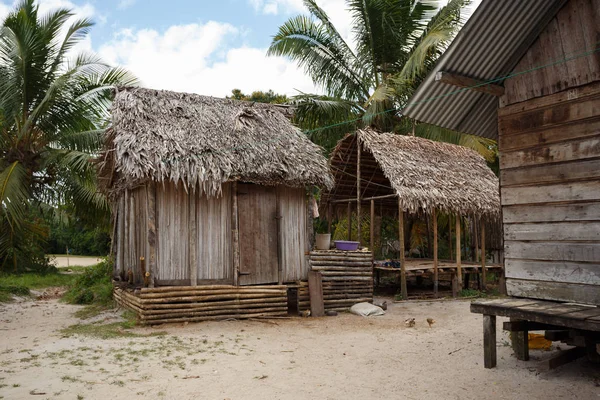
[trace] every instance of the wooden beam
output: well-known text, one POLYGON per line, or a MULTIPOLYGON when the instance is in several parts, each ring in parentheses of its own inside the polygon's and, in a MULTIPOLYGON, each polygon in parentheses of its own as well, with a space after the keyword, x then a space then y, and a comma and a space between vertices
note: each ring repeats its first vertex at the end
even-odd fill
POLYGON ((331 234, 332 220, 332 214, 333 214, 332 210, 333 206, 331 202, 328 202, 327 205, 327 213, 328 229, 328 233, 331 234))
POLYGON ((360 201, 361 191, 361 145, 357 137, 357 177, 356 181, 357 195, 356 206, 357 204, 357 239, 360 247, 361 241, 361 199, 360 201))
POLYGON ((435 80, 446 84, 466 88, 498 97, 503 96, 505 91, 504 87, 496 84, 489 83, 462 75, 457 74, 444 71, 438 71, 435 76, 435 80))
MULTIPOLYGON (((515 355, 518 360, 527 361, 529 360, 528 330, 526 328, 525 330, 515 331, 511 331, 510 335, 511 343, 515 355)), ((512 318, 511 317, 511 321, 519 322, 519 320, 512 318)))
POLYGON ((463 281, 461 259, 461 218, 458 213, 455 220, 456 242, 456 262, 457 272, 456 270, 457 278, 457 282, 458 286, 457 289, 459 293, 463 288, 463 281))
POLYGON ((435 207, 432 212, 433 226, 433 252, 434 274, 434 294, 436 298, 438 295, 439 278, 438 263, 438 232, 437 215, 435 207))
POLYGON ((308 282, 310 303, 311 315, 314 317, 320 317, 324 316, 324 303, 322 281, 322 277, 320 272, 316 271, 308 271, 308 282))
POLYGON ((198 248, 197 227, 196 219, 197 209, 197 203, 196 198, 200 196, 200 191, 191 190, 188 192, 189 200, 189 217, 188 221, 189 237, 189 273, 191 286, 197 286, 198 272, 197 252, 198 248))
POLYGON ((404 211, 402 207, 400 198, 398 203, 399 211, 399 242, 400 252, 401 274, 401 293, 402 299, 406 300, 407 298, 406 266, 405 259, 404 228, 404 211))

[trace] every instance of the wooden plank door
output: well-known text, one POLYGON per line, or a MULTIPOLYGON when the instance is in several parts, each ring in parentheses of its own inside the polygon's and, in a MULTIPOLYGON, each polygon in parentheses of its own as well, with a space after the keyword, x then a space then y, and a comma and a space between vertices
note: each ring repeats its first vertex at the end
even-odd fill
POLYGON ((273 283, 278 282, 278 258, 277 199, 276 188, 249 184, 238 184, 238 208, 240 255, 240 275, 239 279, 240 285, 247 285, 273 283))

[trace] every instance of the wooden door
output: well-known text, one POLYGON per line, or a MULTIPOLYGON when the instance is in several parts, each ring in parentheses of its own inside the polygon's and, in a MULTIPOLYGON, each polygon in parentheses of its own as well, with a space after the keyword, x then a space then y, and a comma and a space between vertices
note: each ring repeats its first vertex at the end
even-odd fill
POLYGON ((240 285, 247 285, 273 283, 278 282, 278 246, 277 211, 277 196, 275 187, 268 187, 250 184, 238 184, 238 210, 240 257, 240 275, 239 279, 240 285))

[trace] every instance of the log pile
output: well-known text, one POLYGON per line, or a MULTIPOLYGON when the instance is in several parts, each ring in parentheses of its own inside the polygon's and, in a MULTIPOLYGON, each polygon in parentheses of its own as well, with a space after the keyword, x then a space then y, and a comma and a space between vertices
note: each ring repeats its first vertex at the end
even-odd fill
POLYGON ((149 288, 144 288, 133 291, 118 287, 114 287, 114 296, 116 303, 137 313, 139 322, 143 325, 149 325, 169 323, 194 322, 234 318, 238 319, 249 318, 279 316, 286 316, 288 311, 287 302, 287 287, 282 285, 254 286, 245 286, 239 287, 227 285, 215 285, 211 286, 180 286, 149 288))
MULTIPOLYGON (((373 302, 373 283, 372 256, 370 252, 356 251, 330 251, 312 251, 309 256, 311 270, 320 272, 322 276, 323 295, 325 310, 345 311, 353 305, 360 302, 373 302)), ((304 281, 298 289, 298 307, 299 311, 310 309, 308 285, 304 281)))

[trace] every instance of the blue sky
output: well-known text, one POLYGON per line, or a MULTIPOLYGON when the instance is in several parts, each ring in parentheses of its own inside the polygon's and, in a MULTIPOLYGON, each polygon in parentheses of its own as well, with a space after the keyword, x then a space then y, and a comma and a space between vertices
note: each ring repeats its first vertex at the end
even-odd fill
MULTIPOLYGON (((310 80, 293 62, 281 57, 266 57, 266 50, 279 26, 290 17, 305 12, 301 0, 46 0, 37 0, 42 12, 59 7, 72 8, 77 16, 90 18, 97 23, 88 38, 78 46, 77 51, 95 52, 112 64, 126 67, 139 77, 143 85, 147 87, 197 93, 216 96, 226 96, 236 87, 245 92, 271 89, 279 93, 293 95, 299 92, 318 92, 310 80)), ((351 16, 346 10, 345 0, 318 0, 318 4, 324 9, 345 39, 351 42, 351 16)), ((0 0, 0 21, 17 0, 0 0)))

